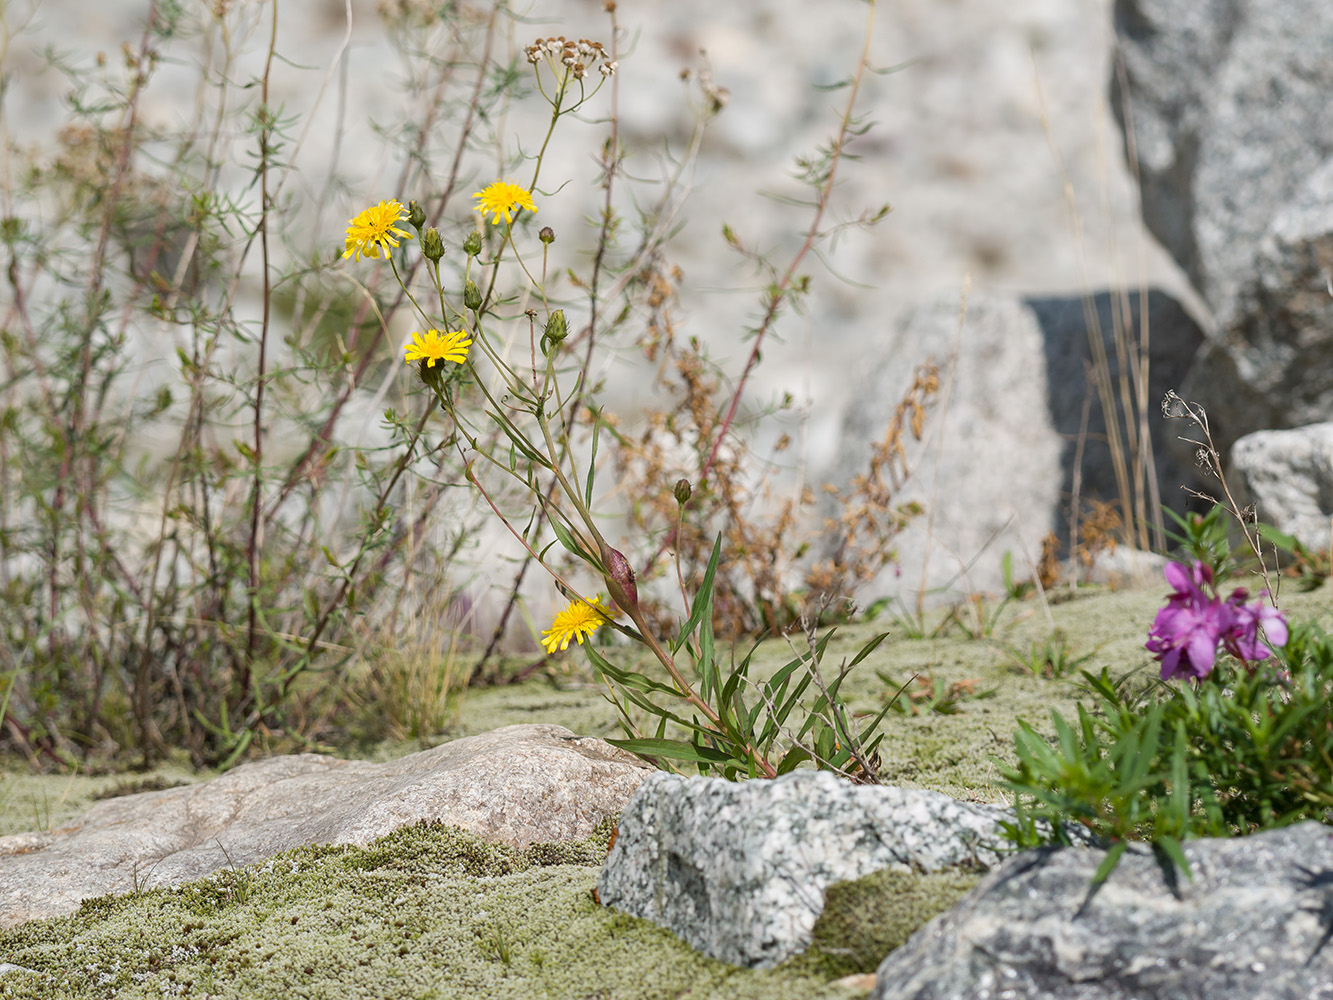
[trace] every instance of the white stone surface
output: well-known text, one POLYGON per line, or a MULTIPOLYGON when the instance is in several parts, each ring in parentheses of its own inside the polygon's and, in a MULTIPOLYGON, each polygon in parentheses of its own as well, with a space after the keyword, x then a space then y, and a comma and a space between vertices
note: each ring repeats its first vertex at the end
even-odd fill
POLYGON ((1231 450, 1231 463, 1245 496, 1256 505, 1258 520, 1275 525, 1282 532, 1293 535, 1307 547, 1317 551, 1329 549, 1333 515, 1333 421, 1287 430, 1254 431, 1237 441, 1231 450))
POLYGON ((66 826, 49 833, 0 837, 0 926, 73 912, 84 898, 189 881, 224 867, 241 867, 295 847, 312 844, 365 844, 399 827, 421 821, 438 821, 467 830, 485 839, 515 845, 587 838, 606 817, 615 817, 651 768, 626 752, 554 725, 515 725, 455 741, 382 764, 305 754, 276 757, 239 767, 208 782, 103 801, 66 826))

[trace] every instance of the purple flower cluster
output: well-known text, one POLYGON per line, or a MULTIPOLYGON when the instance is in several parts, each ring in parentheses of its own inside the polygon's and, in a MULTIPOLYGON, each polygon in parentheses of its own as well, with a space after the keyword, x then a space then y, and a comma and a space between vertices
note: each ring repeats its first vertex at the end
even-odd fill
POLYGON ((1282 613, 1261 600, 1246 605, 1248 591, 1238 587, 1225 601, 1216 596, 1211 568, 1197 561, 1190 568, 1174 561, 1165 568, 1165 577, 1174 589, 1165 607, 1158 612, 1151 627, 1146 647, 1161 663, 1161 676, 1164 680, 1179 675, 1198 680, 1207 676, 1213 668, 1219 645, 1248 665, 1272 655, 1270 646, 1281 647, 1288 641, 1288 628, 1282 613))

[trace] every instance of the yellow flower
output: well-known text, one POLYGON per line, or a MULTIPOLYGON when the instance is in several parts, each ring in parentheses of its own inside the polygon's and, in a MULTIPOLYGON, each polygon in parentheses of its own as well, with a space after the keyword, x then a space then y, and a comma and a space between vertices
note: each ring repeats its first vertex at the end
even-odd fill
POLYGON ((473 343, 464 330, 442 334, 440 330, 430 329, 424 335, 419 332, 413 332, 413 342, 405 345, 405 362, 409 363, 420 360, 427 360, 427 367, 433 368, 437 361, 450 361, 460 365, 466 361, 468 347, 473 343))
POLYGON ((366 209, 349 222, 346 232, 346 249, 343 258, 360 256, 378 258, 382 247, 387 258, 389 249, 399 245, 398 238, 412 239, 411 234, 396 227, 396 223, 404 218, 406 210, 397 200, 388 200, 366 209))
POLYGON ((508 223, 512 223, 513 213, 518 209, 523 208, 535 213, 537 209, 529 191, 511 182, 505 181, 497 181, 472 196, 479 202, 475 209, 483 214, 494 213, 490 224, 498 225, 501 217, 508 223))
POLYGON ((578 644, 582 644, 585 636, 589 636, 613 617, 609 609, 602 605, 599 597, 591 597, 584 600, 575 600, 565 609, 556 614, 551 627, 543 632, 542 642, 548 653, 567 649, 571 638, 577 639, 578 644))

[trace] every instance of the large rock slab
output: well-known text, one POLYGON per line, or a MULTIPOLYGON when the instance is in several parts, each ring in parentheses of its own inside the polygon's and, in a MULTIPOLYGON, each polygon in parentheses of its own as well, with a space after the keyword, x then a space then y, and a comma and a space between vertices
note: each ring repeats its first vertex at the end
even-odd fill
POLYGON ((771 780, 736 782, 656 773, 640 786, 622 815, 617 836, 597 885, 602 903, 663 926, 706 955, 739 965, 767 969, 808 946, 829 885, 888 869, 934 872, 950 868, 984 869, 998 863, 1004 848, 998 825, 1011 814, 1001 806, 960 802, 935 791, 854 785, 825 772, 802 771, 771 780))
MULTIPOLYGON (((1200 486, 1190 455, 1181 462, 1169 445, 1176 432, 1160 419, 1160 401, 1166 390, 1180 386, 1204 334, 1177 301, 1159 290, 1141 294, 1106 291, 1085 297, 1014 298, 1001 295, 972 295, 960 334, 957 296, 928 301, 890 320, 876 345, 877 361, 850 395, 830 482, 842 488, 863 472, 873 442, 880 438, 911 377, 913 366, 931 357, 943 367, 956 346, 953 389, 927 414, 924 445, 907 449, 913 473, 895 497, 897 503, 919 502, 930 514, 929 532, 919 523, 894 539, 898 563, 864 591, 911 600, 922 586, 941 602, 1003 589, 1002 556, 1009 551, 1019 579, 1032 575, 1047 533, 1068 540, 1070 506, 1076 488, 1081 501, 1119 499, 1120 485, 1097 391, 1085 373, 1103 356, 1109 371, 1113 409, 1120 406, 1121 369, 1135 386, 1140 376, 1116 342, 1137 344, 1147 328, 1147 430, 1162 501, 1183 512, 1186 499, 1179 486, 1200 486)), ((1145 510, 1155 511, 1158 500, 1145 495, 1145 510)), ((1124 477, 1133 484, 1132 465, 1124 477)))
POLYGON ((993 870, 951 910, 934 919, 880 965, 872 1000, 1102 1000, 1177 1000, 1196 997, 1211 1000, 1325 1000, 1333 995, 1333 828, 1309 821, 1298 826, 1239 839, 1193 841, 1184 846, 1194 879, 1177 878, 1145 847, 1130 848, 1101 890, 1089 895, 1088 883, 1105 854, 1100 850, 1050 849, 1022 853, 993 870))
POLYGON ((1328 54, 1333 32, 1333 6, 1322 0, 1117 0, 1115 26, 1125 85, 1113 76, 1115 103, 1140 175, 1144 221, 1186 271, 1214 313, 1217 324, 1181 393, 1208 407, 1214 436, 1224 453, 1242 434, 1263 428, 1300 426, 1324 418, 1333 404, 1333 298, 1327 289, 1333 264, 1333 65, 1328 54))
POLYGON ((1256 506, 1259 520, 1294 536, 1308 548, 1325 551, 1329 545, 1330 521, 1333 516, 1333 421, 1289 430, 1258 431, 1241 438, 1232 448, 1231 463, 1241 493, 1256 506))
POLYGON ((628 753, 554 725, 514 725, 383 763, 347 760, 308 754, 278 757, 245 765, 202 784, 132 795, 100 803, 71 824, 51 832, 0 836, 0 926, 73 912, 84 898, 190 881, 224 867, 246 865, 298 846, 327 843, 363 845, 401 826, 421 821, 441 821, 492 841, 518 846, 589 837, 604 819, 618 815, 635 788, 653 770, 628 753))

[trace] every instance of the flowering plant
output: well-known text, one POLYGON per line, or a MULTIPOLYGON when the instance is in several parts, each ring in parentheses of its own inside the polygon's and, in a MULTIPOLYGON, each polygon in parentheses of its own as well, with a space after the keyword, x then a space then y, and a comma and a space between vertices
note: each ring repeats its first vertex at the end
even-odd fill
POLYGON ((1331 815, 1333 803, 1333 639, 1313 625, 1289 627, 1284 614, 1269 602, 1247 603, 1248 591, 1238 587, 1224 600, 1217 592, 1213 569, 1198 560, 1169 563, 1164 573, 1173 590, 1152 623, 1146 647, 1160 663, 1161 682, 1145 687, 1132 683, 1131 674, 1114 680, 1106 669, 1082 675, 1099 703, 1093 711, 1080 706, 1076 725, 1052 712, 1056 744, 1025 722, 1015 736, 1017 767, 1000 762, 1006 783, 1016 794, 1017 820, 1007 832, 1019 846, 1070 842, 1068 823, 1083 825, 1108 851, 1093 881, 1106 879, 1131 841, 1146 840, 1188 874, 1189 867, 1179 842, 1190 837, 1239 835, 1331 815), (1244 669, 1225 670, 1223 656, 1234 658, 1244 669), (1275 660, 1272 669, 1258 670, 1261 661, 1275 660), (1184 677, 1193 684, 1166 683, 1184 677))
MULTIPOLYGON (((525 48, 539 91, 553 109, 528 182, 500 179, 473 194, 479 225, 462 241, 459 274, 440 266, 449 248, 419 202, 383 201, 350 220, 345 236, 346 258, 385 258, 420 326, 402 355, 431 397, 431 405, 412 433, 414 444, 432 410, 444 411, 469 484, 569 602, 540 636, 548 656, 568 649, 572 640, 585 651, 620 713, 627 739, 611 741, 667 768, 678 761, 727 776, 775 776, 807 762, 865 781, 874 781, 876 730, 888 710, 858 725, 837 694, 844 676, 884 638, 877 637, 828 685, 816 671, 829 637, 810 634, 808 648, 762 682, 749 682, 749 655, 725 668, 715 646, 714 589, 723 544, 720 535, 692 596, 677 562, 683 619, 665 626, 641 606, 635 573, 627 557, 612 545, 596 511, 599 438, 614 426, 594 403, 587 379, 592 338, 598 328, 596 304, 587 327, 580 329, 553 302, 547 274, 563 273, 550 226, 534 234, 529 224, 545 200, 538 186, 550 137, 560 119, 579 109, 616 75, 615 53, 592 41, 547 37, 525 48), (648 654, 627 666, 600 652, 591 638, 602 629, 619 633, 648 654), (528 513, 512 518, 494 484, 498 480, 518 489, 528 513), (419 247, 429 285, 427 298, 415 293, 409 254, 419 247), (606 598, 572 582, 574 572, 591 570, 606 598), (547 555, 557 545, 572 557, 573 569, 547 555), (533 306, 516 315, 506 307, 525 298, 533 306), (647 732, 640 729, 645 714, 654 724, 647 732)), ((854 83, 832 162, 853 130, 854 83)), ((683 479, 671 493, 682 517, 693 490, 683 479)), ((821 214, 835 179, 832 166, 818 178, 821 214)), ((780 288, 769 307, 769 321, 786 298, 780 288)), ((713 450, 720 445, 733 417, 726 417, 713 450)), ((607 185, 617 164, 609 150, 607 185)), ((608 198, 606 227, 614 220, 608 198)))
POLYGON ((1288 628, 1282 612, 1261 600, 1247 605, 1248 590, 1237 587, 1225 601, 1216 594, 1212 571, 1204 562, 1196 561, 1189 566, 1176 562, 1169 563, 1164 572, 1174 590, 1152 623, 1146 647, 1161 664, 1161 676, 1164 681, 1180 675, 1199 681, 1212 672, 1219 647, 1223 648, 1252 671, 1257 663, 1273 655, 1270 646, 1282 647, 1288 639, 1288 628))

